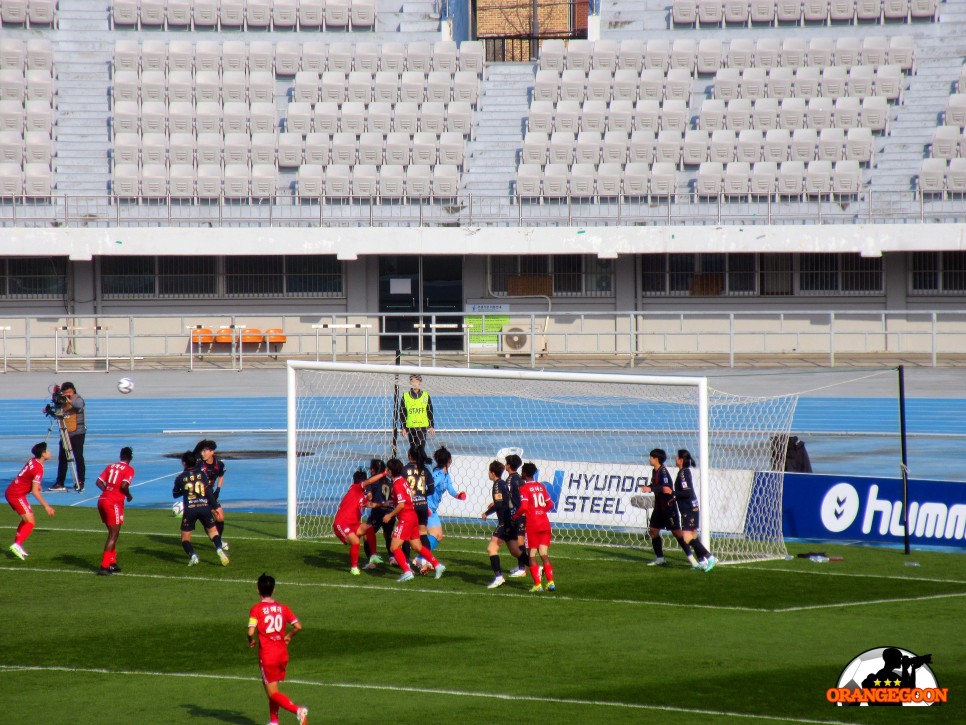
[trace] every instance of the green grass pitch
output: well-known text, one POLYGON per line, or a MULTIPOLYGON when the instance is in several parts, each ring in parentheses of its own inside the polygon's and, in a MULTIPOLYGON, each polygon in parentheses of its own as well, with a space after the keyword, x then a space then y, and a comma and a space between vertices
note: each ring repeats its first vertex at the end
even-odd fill
MULTIPOLYGON (((292 644, 289 680, 281 689, 310 710, 310 723, 617 723, 896 722, 896 712, 885 708, 838 708, 826 702, 825 693, 853 657, 872 647, 896 645, 919 654, 931 653, 939 686, 949 688, 948 706, 902 710, 901 722, 963 722, 966 717, 966 556, 830 545, 791 546, 792 553, 819 548, 845 561, 820 564, 803 559, 717 567, 712 573, 692 572, 678 549, 667 551, 672 566, 645 568, 650 551, 561 544, 552 548, 558 592, 530 595, 528 579, 513 580, 500 591, 484 588, 491 577, 483 540, 447 538, 437 553, 449 568, 443 578, 421 577, 405 585, 396 583, 397 569, 349 577, 346 549, 333 540, 286 542, 282 517, 229 512, 225 538, 231 543, 232 564, 224 569, 201 531, 194 536, 202 565, 189 569, 177 535, 177 520, 164 511, 128 510, 117 559, 123 575, 95 577, 105 535, 94 510, 59 507, 55 520, 42 517, 27 546, 32 556, 24 563, 5 553, 14 533, 10 512, 1 530, 5 556, 0 562, 0 723, 264 724, 269 720, 254 653, 246 647, 247 611, 258 600, 254 581, 263 570, 278 578, 277 598, 291 605, 305 628, 292 644)), ((281 723, 295 723, 293 715, 281 712, 281 723)))

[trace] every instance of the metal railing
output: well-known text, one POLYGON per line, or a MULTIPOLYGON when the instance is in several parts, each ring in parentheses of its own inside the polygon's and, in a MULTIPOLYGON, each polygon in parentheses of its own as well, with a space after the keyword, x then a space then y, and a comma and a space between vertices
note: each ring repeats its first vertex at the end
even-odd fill
POLYGON ((441 314, 326 314, 309 321, 304 315, 272 316, 219 314, 0 318, 3 370, 133 370, 158 364, 175 368, 244 370, 245 365, 272 364, 288 358, 367 361, 390 359, 397 348, 420 364, 470 365, 501 362, 535 368, 551 361, 598 357, 610 364, 625 362, 629 368, 656 358, 715 358, 733 366, 750 357, 807 358, 833 366, 843 356, 915 356, 933 367, 966 351, 966 311, 879 312, 813 312, 792 310, 765 312, 673 312, 515 313, 496 315, 496 325, 487 326, 487 315, 441 314), (207 331, 208 341, 195 337, 201 329, 207 331))
POLYGON ((153 226, 272 227, 383 226, 561 226, 715 224, 818 224, 966 222, 966 200, 961 196, 922 196, 912 190, 882 190, 867 188, 854 195, 780 199, 770 196, 704 198, 691 193, 653 194, 643 198, 603 197, 518 198, 512 195, 490 196, 463 194, 454 199, 302 198, 289 194, 257 199, 186 199, 172 198, 127 200, 109 196, 54 196, 48 199, 17 197, 0 199, 0 226, 94 228, 153 226))

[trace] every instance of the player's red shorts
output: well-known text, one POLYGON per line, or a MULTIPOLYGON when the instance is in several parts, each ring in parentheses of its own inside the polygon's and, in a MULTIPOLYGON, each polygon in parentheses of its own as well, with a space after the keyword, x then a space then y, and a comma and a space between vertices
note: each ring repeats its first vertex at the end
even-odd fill
POLYGON ((333 525, 333 531, 342 543, 349 543, 348 535, 356 533, 359 527, 359 521, 354 524, 336 521, 333 525))
POLYGON ((397 517, 397 522, 393 530, 392 538, 404 541, 411 541, 420 537, 418 520, 415 515, 401 515, 397 517))
POLYGON ((550 529, 539 531, 534 531, 528 530, 526 534, 526 544, 528 549, 535 549, 541 546, 549 546, 551 544, 552 532, 550 529))
POLYGON ((286 677, 287 660, 271 662, 259 661, 263 681, 267 683, 278 682, 284 681, 286 677))
POLYGON ((11 494, 8 492, 4 495, 8 503, 19 516, 28 515, 32 514, 32 509, 25 495, 20 496, 11 494))
POLYGON ((97 506, 102 522, 107 526, 121 526, 124 522, 124 507, 123 503, 114 503, 100 499, 99 498, 97 506))

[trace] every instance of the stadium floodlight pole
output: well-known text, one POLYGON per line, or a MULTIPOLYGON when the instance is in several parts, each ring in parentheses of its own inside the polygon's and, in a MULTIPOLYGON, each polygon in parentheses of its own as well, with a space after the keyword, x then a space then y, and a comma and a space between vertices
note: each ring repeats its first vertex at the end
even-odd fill
POLYGON ((905 398, 904 366, 900 364, 897 368, 898 378, 898 392, 900 435, 902 490, 902 502, 904 537, 904 551, 906 555, 910 554, 909 509, 908 487, 907 440, 905 398))

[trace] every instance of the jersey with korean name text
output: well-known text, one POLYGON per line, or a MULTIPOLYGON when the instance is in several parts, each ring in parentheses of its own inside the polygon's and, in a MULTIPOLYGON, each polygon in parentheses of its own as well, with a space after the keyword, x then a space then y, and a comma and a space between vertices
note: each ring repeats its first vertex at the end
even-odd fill
POLYGON ((358 527, 361 521, 361 509, 366 505, 367 499, 366 493, 362 483, 352 483, 340 503, 334 521, 335 524, 350 527, 358 527))
POLYGON ((41 482, 44 474, 44 469, 43 462, 36 458, 31 458, 22 468, 18 474, 7 488, 7 493, 12 496, 25 496, 31 492, 33 484, 41 482))
POLYGON ((210 507, 210 500, 211 484, 205 472, 199 466, 182 472, 175 480, 172 493, 173 497, 182 497, 185 510, 204 507, 210 507))
POLYGON ((518 516, 526 516, 528 530, 535 533, 550 530, 551 526, 548 513, 553 507, 553 502, 547 490, 540 482, 531 481, 522 483, 520 488, 521 504, 517 512, 518 516))
POLYGON ((259 661, 270 663, 286 662, 288 658, 287 644, 284 638, 289 625, 298 622, 297 618, 287 605, 272 600, 259 602, 251 608, 249 616, 248 626, 256 629, 259 645, 259 661))
POLYGON ((123 490, 133 482, 135 471, 127 462, 121 461, 108 465, 97 478, 105 487, 99 499, 111 504, 124 502, 127 498, 123 490))
POLYGON ((412 494, 412 501, 414 510, 419 511, 428 511, 427 496, 434 492, 434 480, 424 465, 413 462, 409 462, 405 467, 403 473, 412 494))

